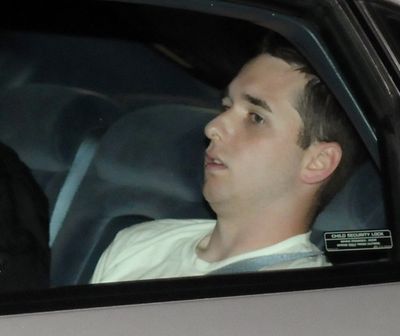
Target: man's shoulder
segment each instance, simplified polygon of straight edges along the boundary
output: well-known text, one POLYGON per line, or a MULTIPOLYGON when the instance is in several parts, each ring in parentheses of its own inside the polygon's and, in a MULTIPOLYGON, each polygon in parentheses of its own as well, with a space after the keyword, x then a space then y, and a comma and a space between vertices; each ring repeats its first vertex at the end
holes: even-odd
POLYGON ((173 236, 178 234, 183 235, 189 235, 195 232, 209 231, 215 224, 215 220, 205 219, 158 219, 160 220, 155 220, 133 225, 119 232, 114 240, 127 242, 132 240, 139 241, 154 239, 162 239, 163 236, 173 236))

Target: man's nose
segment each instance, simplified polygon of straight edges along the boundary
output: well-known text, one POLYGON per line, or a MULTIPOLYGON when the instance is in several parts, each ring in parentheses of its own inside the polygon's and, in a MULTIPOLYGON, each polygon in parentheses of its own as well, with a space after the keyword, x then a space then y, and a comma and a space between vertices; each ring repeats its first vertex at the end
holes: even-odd
POLYGON ((233 129, 231 123, 227 114, 228 111, 225 111, 213 119, 206 125, 205 130, 205 134, 208 139, 217 141, 225 139, 228 135, 232 133, 233 129))
POLYGON ((208 139, 212 140, 217 141, 221 139, 220 131, 218 128, 217 122, 218 117, 216 117, 207 124, 205 128, 205 134, 208 139))

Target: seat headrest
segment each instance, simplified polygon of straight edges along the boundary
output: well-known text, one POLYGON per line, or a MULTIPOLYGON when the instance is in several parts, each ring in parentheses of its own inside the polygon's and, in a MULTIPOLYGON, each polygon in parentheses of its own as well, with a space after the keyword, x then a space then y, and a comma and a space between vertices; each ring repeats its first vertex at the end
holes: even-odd
MULTIPOLYGON (((313 235, 316 241, 321 240, 321 232, 334 231, 381 229, 386 227, 386 222, 384 206, 382 186, 378 171, 372 162, 367 162, 358 168, 349 179, 344 187, 319 215, 316 219, 313 227, 314 231, 313 235), (319 239, 316 235, 320 235, 319 239)), ((322 241, 318 243, 321 245, 322 241)))
POLYGON ((99 177, 116 184, 128 187, 195 202, 202 201, 201 189, 203 176, 202 171, 206 141, 203 131, 205 124, 215 116, 216 111, 211 109, 180 105, 160 105, 141 109, 126 115, 113 125, 105 135, 101 143, 95 162, 99 177))
POLYGON ((49 171, 61 171, 66 169, 72 161, 77 148, 90 130, 105 127, 122 114, 118 106, 102 95, 89 91, 61 86, 41 84, 32 84, 5 90, 0 96, 0 140, 14 149, 28 166, 33 169, 41 169, 49 171))

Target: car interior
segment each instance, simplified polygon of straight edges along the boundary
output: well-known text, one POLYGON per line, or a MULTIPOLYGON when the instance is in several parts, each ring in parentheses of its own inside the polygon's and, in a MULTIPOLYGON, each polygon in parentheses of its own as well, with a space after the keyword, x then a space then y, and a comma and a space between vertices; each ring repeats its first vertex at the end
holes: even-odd
MULTIPOLYGON (((203 128, 219 111, 220 93, 247 58, 254 54, 266 28, 238 20, 215 17, 208 18, 208 28, 204 28, 204 15, 170 10, 175 19, 167 26, 162 11, 142 6, 132 20, 126 12, 126 20, 118 23, 118 27, 110 28, 115 22, 103 26, 103 32, 94 34, 77 17, 78 27, 88 30, 86 34, 77 34, 73 29, 48 32, 43 23, 32 29, 3 29, 0 33, 0 141, 13 148, 30 168, 49 200, 51 214, 49 243, 52 251, 51 286, 56 287, 88 283, 98 259, 118 231, 128 226, 154 219, 167 218, 213 218, 213 214, 201 196, 204 149, 206 144, 203 128), (177 28, 183 24, 190 32, 177 28), (190 43, 193 36, 197 37, 196 43, 190 43)), ((312 230, 312 239, 319 247, 324 248, 323 232, 331 231, 379 229, 387 228, 379 168, 371 158, 355 172, 343 189, 317 218, 312 230)), ((351 257, 337 262, 354 262, 351 257)))

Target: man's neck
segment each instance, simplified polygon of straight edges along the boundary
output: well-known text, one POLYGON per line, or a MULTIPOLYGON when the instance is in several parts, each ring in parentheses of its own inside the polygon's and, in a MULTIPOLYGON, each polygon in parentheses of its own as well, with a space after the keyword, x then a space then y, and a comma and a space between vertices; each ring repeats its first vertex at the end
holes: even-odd
POLYGON ((270 246, 296 235, 304 233, 308 230, 309 224, 309 218, 303 210, 287 212, 288 207, 267 208, 255 211, 249 208, 245 209, 237 206, 230 208, 234 210, 229 212, 225 211, 217 212, 217 222, 215 227, 210 236, 204 238, 198 246, 197 253, 200 258, 209 262, 217 261, 270 246))

